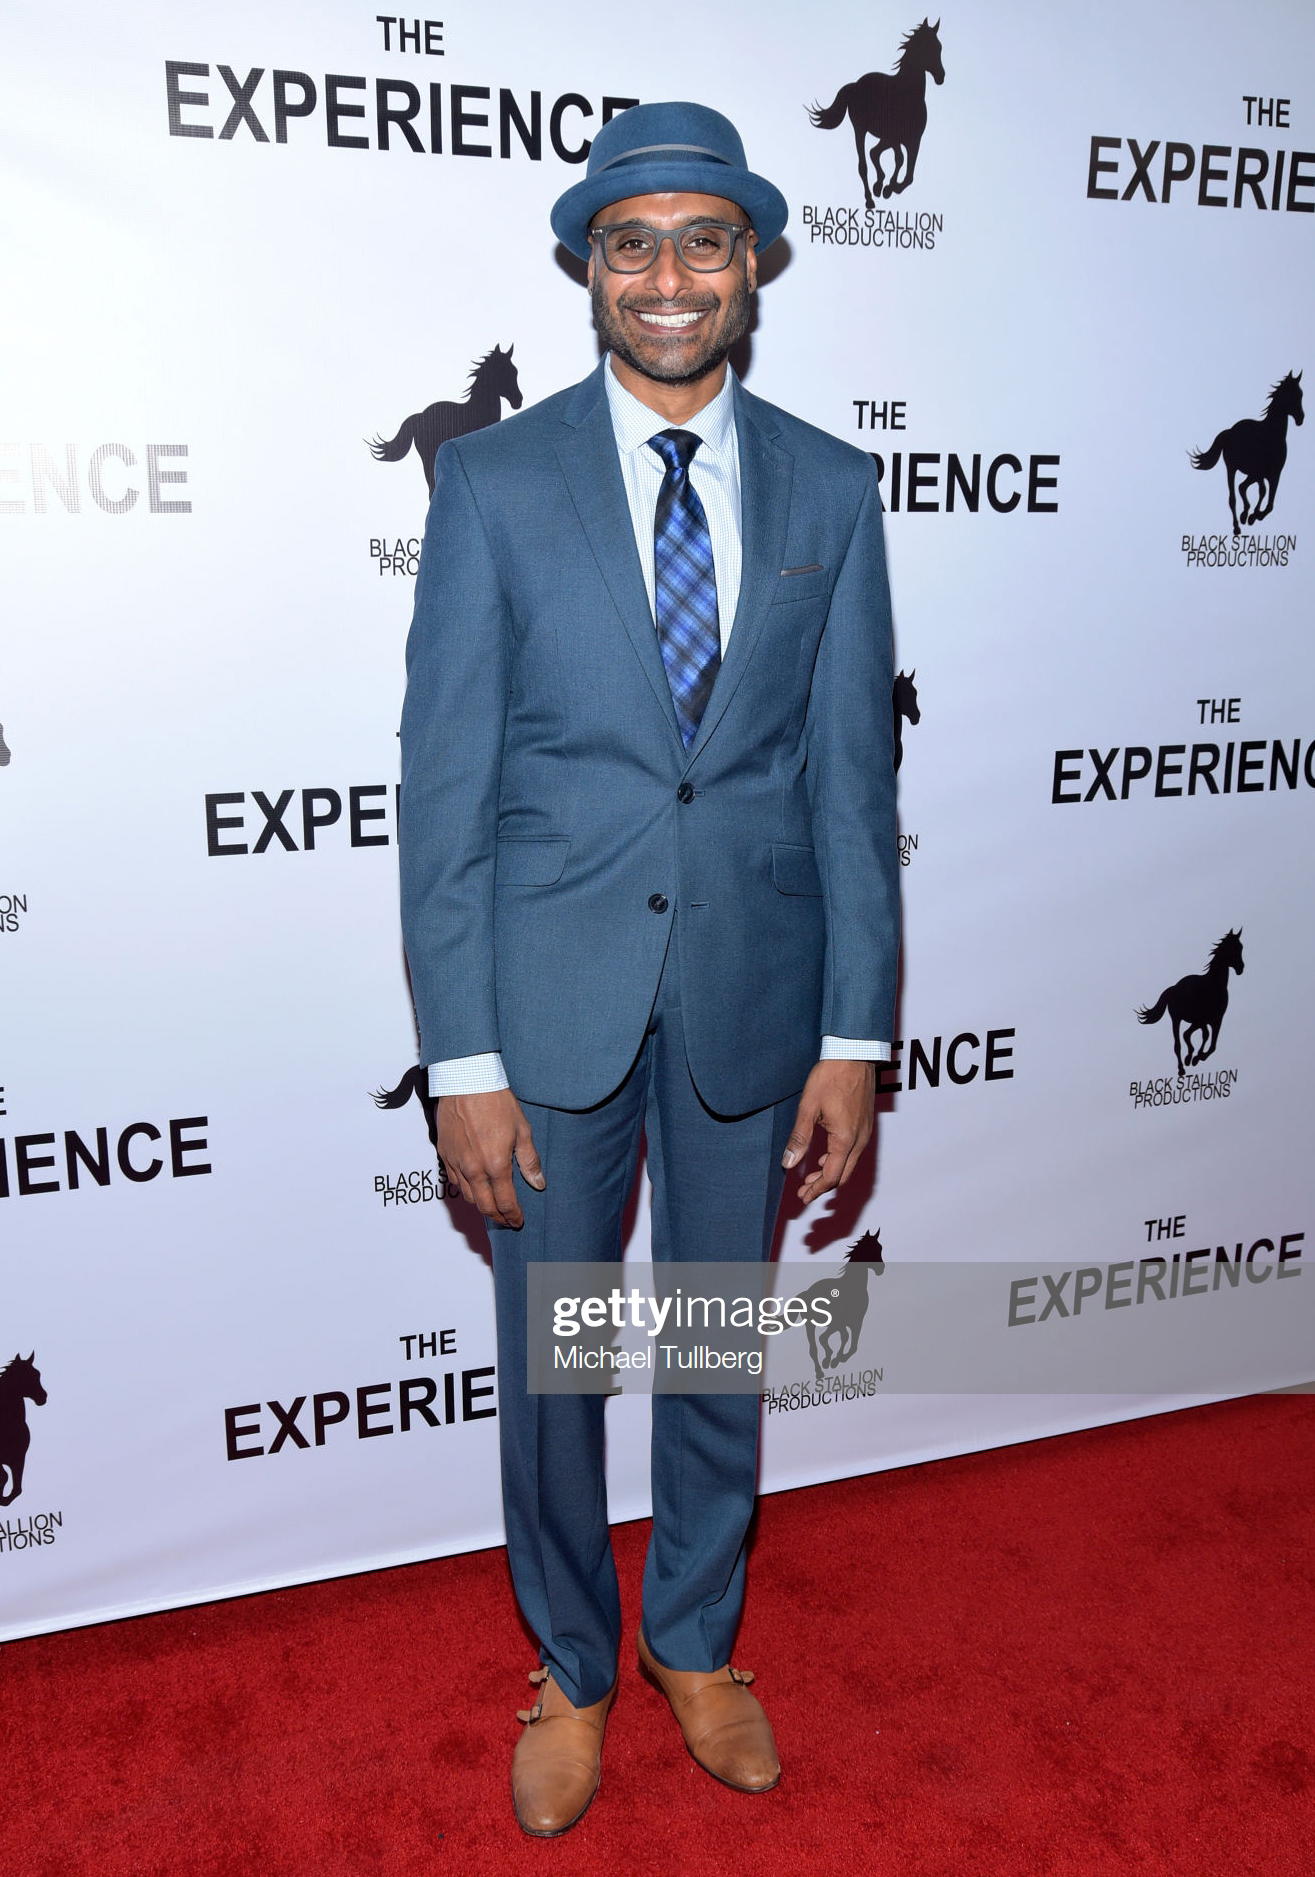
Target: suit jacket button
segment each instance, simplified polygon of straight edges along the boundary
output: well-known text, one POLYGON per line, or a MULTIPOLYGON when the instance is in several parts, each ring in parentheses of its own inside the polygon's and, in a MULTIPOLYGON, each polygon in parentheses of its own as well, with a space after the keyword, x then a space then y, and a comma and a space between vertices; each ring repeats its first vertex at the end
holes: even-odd
POLYGON ((695 796, 694 787, 687 781, 683 781, 677 789, 677 798, 680 803, 687 805, 693 801, 695 796))
POLYGON ((647 902, 651 911, 656 914, 664 914, 668 909, 669 902, 666 896, 660 893, 652 894, 647 902))

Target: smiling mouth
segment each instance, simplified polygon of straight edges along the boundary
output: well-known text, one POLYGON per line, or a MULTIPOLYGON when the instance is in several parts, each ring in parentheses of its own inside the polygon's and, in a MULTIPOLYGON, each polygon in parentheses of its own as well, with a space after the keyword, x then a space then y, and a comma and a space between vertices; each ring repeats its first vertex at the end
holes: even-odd
POLYGON ((636 310, 634 316, 647 326, 658 330, 679 331, 690 327, 702 320, 710 309, 696 309, 691 311, 681 311, 669 313, 636 310))

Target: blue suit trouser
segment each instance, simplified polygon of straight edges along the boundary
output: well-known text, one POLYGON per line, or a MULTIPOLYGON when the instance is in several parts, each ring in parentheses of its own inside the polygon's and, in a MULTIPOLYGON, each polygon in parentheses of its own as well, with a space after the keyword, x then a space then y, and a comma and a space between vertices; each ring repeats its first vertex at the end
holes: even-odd
MULTIPOLYGON (((674 934, 644 1044, 626 1081, 602 1105, 580 1113, 524 1103, 548 1184, 539 1194, 516 1173, 516 1191, 526 1219, 520 1232, 491 1226, 497 1316, 502 1479, 509 1562, 518 1600, 560 1687, 578 1706, 598 1702, 613 1685, 621 1637, 620 1599, 608 1528, 602 1395, 528 1395, 526 1388, 526 1265, 531 1262, 620 1260, 624 1217, 644 1134, 652 1193, 652 1261, 760 1261, 770 1253, 784 1180, 781 1159, 798 1104, 795 1096, 742 1118, 715 1117, 700 1101, 686 1061, 674 934)), ((728 1662, 744 1596, 746 1536, 755 1498, 760 1405, 757 1394, 657 1394, 652 1399, 651 1478, 654 1521, 643 1581, 643 1628, 655 1657, 673 1670, 712 1670, 728 1662)))

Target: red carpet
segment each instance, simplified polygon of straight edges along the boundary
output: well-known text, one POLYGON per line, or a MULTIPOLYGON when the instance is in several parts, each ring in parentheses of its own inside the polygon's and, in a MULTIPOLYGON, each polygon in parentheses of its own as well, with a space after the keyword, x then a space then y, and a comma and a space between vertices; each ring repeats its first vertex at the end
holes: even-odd
MULTIPOLYGON (((1252 1399, 775 1497, 763 1502, 751 1563, 749 1610, 736 1660, 756 1670, 786 1771, 777 1793, 750 1799, 722 1790, 689 1762, 667 1711, 625 1658, 598 1798, 580 1828, 559 1842, 524 1840, 510 1815, 506 1775, 533 1656, 515 1616, 500 1551, 10 1644, 0 1654, 0 1865, 16 1877, 414 1877, 433 1872, 780 1873, 780 1877, 1105 1877, 1308 1877, 1315 1868, 1315 1547, 1315 1397, 1252 1399)), ((616 1532, 628 1622, 635 1622, 644 1524, 616 1532)))

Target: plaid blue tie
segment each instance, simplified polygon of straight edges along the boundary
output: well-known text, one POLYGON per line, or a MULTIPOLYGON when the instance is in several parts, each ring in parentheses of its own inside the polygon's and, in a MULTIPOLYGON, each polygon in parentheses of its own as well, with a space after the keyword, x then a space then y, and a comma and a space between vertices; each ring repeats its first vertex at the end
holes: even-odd
POLYGON ((658 495, 655 518, 655 612, 659 643, 685 748, 694 741, 721 661, 715 570, 710 533, 705 512, 687 472, 702 439, 686 430, 667 430, 649 439, 648 445, 661 457, 667 469, 658 495))

